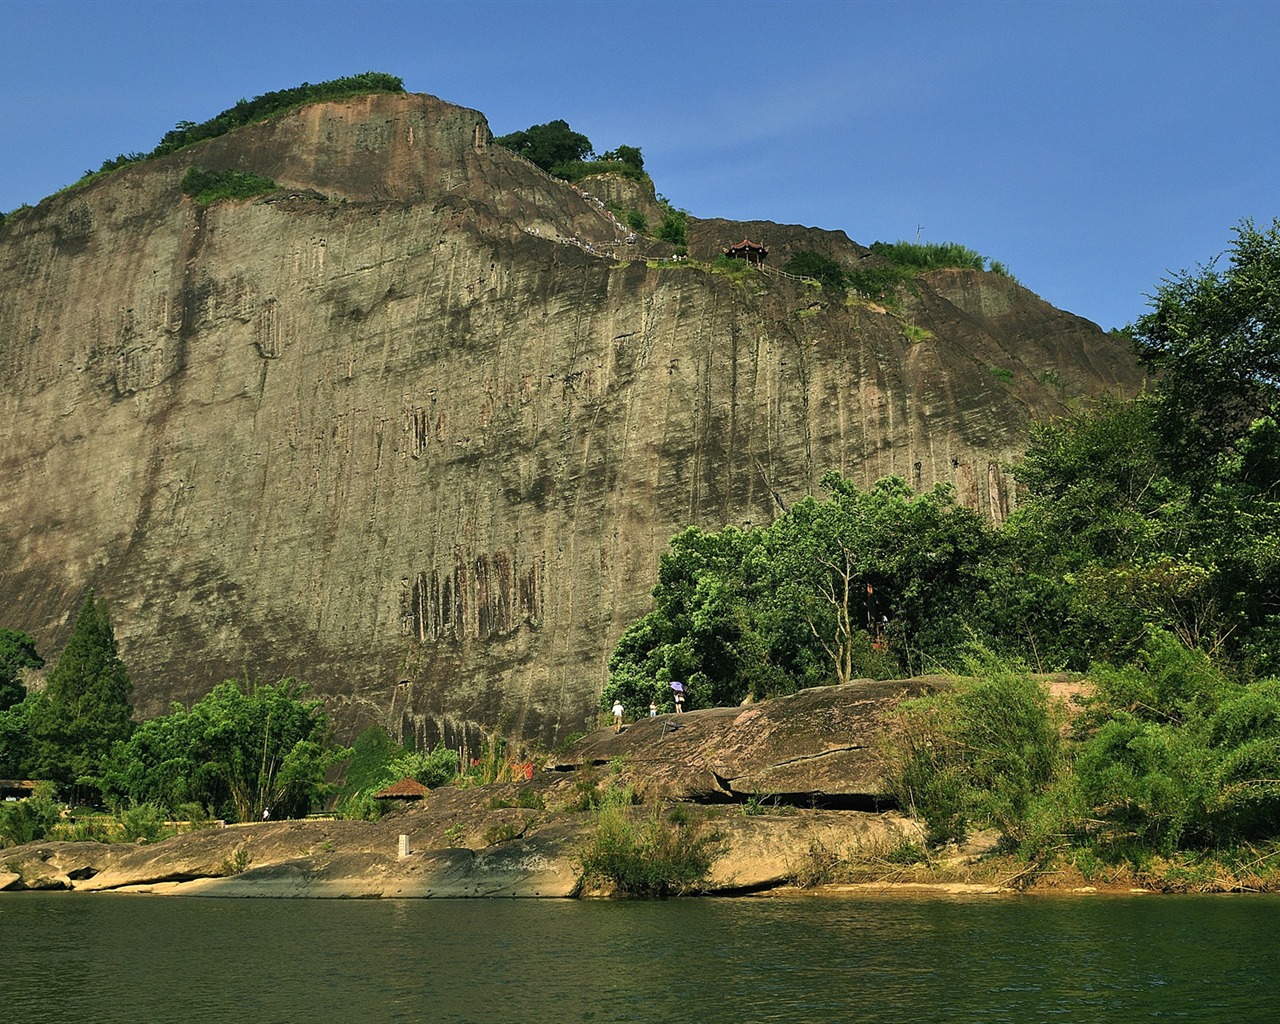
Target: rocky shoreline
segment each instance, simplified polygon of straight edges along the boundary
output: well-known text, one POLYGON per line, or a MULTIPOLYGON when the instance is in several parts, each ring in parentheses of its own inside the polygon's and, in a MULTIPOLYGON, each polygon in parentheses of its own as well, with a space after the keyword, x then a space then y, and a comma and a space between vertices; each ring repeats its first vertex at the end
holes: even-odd
MULTIPOLYGON (((636 815, 683 808, 681 815, 718 839, 703 892, 721 896, 806 892, 833 894, 992 894, 1024 890, 1023 865, 983 859, 993 846, 982 838, 934 870, 884 864, 865 879, 833 885, 821 870, 838 858, 883 854, 924 841, 918 824, 892 807, 883 794, 875 738, 885 716, 900 700, 947 685, 941 677, 814 688, 758 704, 642 719, 619 732, 600 729, 543 762, 529 781, 467 786, 452 785, 431 791, 421 804, 402 807, 374 822, 328 819, 272 821, 199 829, 153 844, 41 842, 0 850, 0 892, 51 890, 218 897, 323 898, 566 898, 610 894, 584 883, 580 856, 597 826, 598 812, 581 806, 584 792, 610 786, 628 787, 641 802, 636 815)), ((1082 878, 1037 878, 1037 892, 1139 891, 1126 879, 1094 884, 1082 878)))

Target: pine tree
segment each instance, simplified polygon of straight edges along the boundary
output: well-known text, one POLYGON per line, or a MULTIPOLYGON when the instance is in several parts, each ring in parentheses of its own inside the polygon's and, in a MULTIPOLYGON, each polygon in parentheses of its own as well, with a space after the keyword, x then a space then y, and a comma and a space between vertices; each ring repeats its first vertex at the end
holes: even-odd
POLYGON ((96 600, 91 589, 80 611, 72 633, 38 700, 31 710, 31 734, 33 742, 33 773, 75 788, 93 784, 101 762, 114 742, 128 739, 132 727, 131 684, 126 667, 121 660, 104 601, 96 600))

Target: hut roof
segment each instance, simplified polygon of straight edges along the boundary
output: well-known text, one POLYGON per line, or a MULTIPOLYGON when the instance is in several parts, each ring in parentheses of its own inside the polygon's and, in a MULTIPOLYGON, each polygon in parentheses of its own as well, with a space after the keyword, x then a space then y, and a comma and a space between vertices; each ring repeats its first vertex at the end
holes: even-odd
POLYGON ((411 777, 406 777, 388 786, 373 795, 373 799, 386 799, 419 800, 424 798, 429 791, 427 787, 411 777))

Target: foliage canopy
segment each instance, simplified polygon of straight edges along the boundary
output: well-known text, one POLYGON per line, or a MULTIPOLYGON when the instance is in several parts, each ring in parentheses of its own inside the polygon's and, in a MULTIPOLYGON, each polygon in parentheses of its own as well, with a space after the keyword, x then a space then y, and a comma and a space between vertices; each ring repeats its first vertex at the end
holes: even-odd
POLYGON ((226 680, 188 710, 176 705, 170 715, 142 722, 129 741, 116 744, 102 774, 102 791, 111 803, 144 802, 171 809, 192 801, 239 821, 302 816, 334 788, 324 781, 329 769, 349 757, 351 751, 334 746, 329 721, 320 700, 306 699, 306 688, 289 678, 271 686, 226 680))

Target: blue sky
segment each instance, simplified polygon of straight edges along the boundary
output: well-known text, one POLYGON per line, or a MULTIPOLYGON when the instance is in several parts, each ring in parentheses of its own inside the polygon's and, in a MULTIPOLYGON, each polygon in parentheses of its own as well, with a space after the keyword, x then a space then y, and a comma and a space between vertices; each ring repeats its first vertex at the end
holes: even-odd
POLYGON ((770 220, 844 230, 855 240, 958 241, 1006 264, 1023 283, 1054 304, 1112 328, 1134 320, 1164 273, 1205 262, 1224 249, 1242 217, 1268 223, 1280 209, 1280 3, 1149 3, 569 2, 17 2, 1 2, 0 211, 36 202, 117 153, 150 149, 176 121, 203 121, 245 96, 367 70, 399 74, 409 88, 483 111, 498 134, 563 117, 603 150, 622 144, 640 145, 659 191, 696 216, 770 220))

